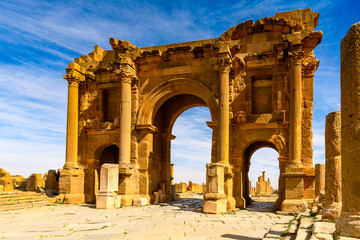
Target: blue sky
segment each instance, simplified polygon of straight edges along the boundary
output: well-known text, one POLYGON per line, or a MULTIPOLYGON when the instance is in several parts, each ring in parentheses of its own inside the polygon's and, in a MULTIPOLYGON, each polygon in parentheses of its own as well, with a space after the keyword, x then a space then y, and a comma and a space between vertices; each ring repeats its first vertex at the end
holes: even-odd
MULTIPOLYGON (((125 39, 140 47, 219 37, 228 28, 250 19, 256 20, 262 17, 274 16, 275 12, 311 7, 313 11, 321 12, 317 29, 324 32, 323 42, 316 48, 315 53, 320 62, 320 66, 315 76, 314 99, 314 163, 324 162, 324 120, 327 113, 340 109, 340 42, 352 24, 360 20, 360 5, 357 0, 327 1, 321 0, 315 1, 251 0, 229 1, 54 1, 37 0, 14 1, 1 0, 0 5, 0 161, 0 166, 14 174, 22 174, 26 176, 33 172, 44 172, 50 169, 61 168, 64 162, 65 147, 67 82, 61 78, 69 61, 92 51, 95 44, 105 49, 111 49, 108 38, 125 39)), ((210 141, 208 130, 200 130, 201 125, 207 127, 203 122, 190 120, 207 118, 205 110, 190 110, 179 117, 174 132, 177 138, 173 143, 173 159, 179 170, 179 175, 200 182, 204 173, 204 164, 209 161, 209 150, 205 150, 206 141, 210 141), (187 124, 186 130, 197 130, 204 134, 197 138, 187 136, 185 131, 176 128, 184 120, 187 124), (201 151, 195 154, 191 148, 177 152, 177 147, 198 144, 201 151), (181 133, 192 142, 181 142, 181 133), (196 163, 188 157, 200 156, 196 163)), ((256 161, 264 163, 266 154, 260 154, 256 161)), ((272 164, 269 169, 278 170, 272 164)))

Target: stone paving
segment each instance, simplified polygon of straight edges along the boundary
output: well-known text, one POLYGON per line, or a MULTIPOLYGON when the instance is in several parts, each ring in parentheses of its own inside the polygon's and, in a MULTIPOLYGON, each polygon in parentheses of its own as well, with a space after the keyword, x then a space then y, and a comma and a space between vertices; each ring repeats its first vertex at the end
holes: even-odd
POLYGON ((264 202, 255 202, 248 210, 240 210, 233 214, 213 215, 205 214, 200 211, 202 201, 201 196, 191 196, 168 204, 139 207, 130 207, 111 210, 98 210, 92 205, 69 205, 59 204, 37 208, 14 210, 1 212, 0 223, 0 239, 127 239, 155 239, 159 240, 190 239, 246 239, 251 240, 262 239, 272 226, 281 223, 287 223, 292 220, 292 216, 276 215, 273 210, 274 203, 264 202))

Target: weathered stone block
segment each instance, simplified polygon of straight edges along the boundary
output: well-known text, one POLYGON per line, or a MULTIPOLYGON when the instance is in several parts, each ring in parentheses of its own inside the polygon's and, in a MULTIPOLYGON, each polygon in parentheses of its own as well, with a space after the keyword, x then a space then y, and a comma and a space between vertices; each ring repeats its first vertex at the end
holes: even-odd
POLYGON ((3 169, 0 168, 0 185, 3 186, 3 191, 8 192, 12 192, 13 190, 13 180, 10 174, 3 169))

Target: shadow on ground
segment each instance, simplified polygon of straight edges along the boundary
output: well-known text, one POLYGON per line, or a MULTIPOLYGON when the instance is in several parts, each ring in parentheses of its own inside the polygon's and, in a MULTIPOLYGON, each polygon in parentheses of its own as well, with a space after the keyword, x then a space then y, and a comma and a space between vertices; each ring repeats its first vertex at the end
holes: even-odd
POLYGON ((243 240, 260 240, 263 238, 258 238, 248 237, 240 235, 230 234, 225 234, 221 235, 221 237, 226 238, 232 239, 243 240))

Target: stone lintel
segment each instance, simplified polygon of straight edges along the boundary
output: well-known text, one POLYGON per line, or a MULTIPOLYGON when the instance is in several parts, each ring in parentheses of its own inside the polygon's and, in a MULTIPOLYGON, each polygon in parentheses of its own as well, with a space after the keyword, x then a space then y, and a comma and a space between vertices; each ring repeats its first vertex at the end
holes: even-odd
POLYGON ((154 132, 153 133, 158 131, 157 127, 149 124, 144 124, 146 125, 136 125, 135 128, 137 130, 146 130, 150 132, 154 132))
POLYGON ((91 129, 87 129, 86 131, 88 135, 119 135, 120 133, 119 129, 115 130, 101 130, 91 129))
POLYGON ((218 128, 218 123, 213 121, 207 121, 206 123, 209 128, 214 129, 218 128))

